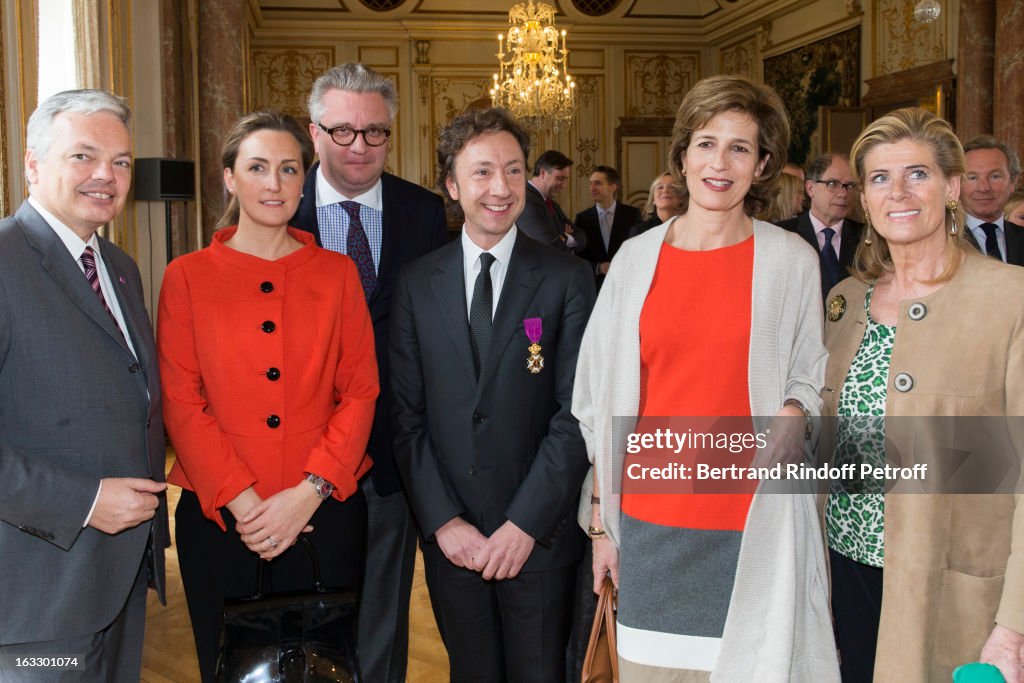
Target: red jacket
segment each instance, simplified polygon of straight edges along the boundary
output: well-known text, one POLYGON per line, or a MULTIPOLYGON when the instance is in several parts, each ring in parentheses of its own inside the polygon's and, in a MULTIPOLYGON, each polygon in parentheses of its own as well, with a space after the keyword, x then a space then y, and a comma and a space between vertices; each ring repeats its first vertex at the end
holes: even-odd
POLYGON ((251 485, 263 499, 299 482, 307 471, 324 477, 335 486, 334 497, 343 500, 356 491, 357 482, 372 466, 366 451, 379 386, 372 327, 356 267, 348 257, 316 247, 311 234, 289 228, 289 234, 305 246, 273 262, 234 250, 224 244, 237 230, 231 227, 216 232, 210 247, 175 259, 166 269, 160 296, 157 332, 166 425, 178 459, 167 481, 195 492, 207 517, 224 527, 218 510, 251 485))

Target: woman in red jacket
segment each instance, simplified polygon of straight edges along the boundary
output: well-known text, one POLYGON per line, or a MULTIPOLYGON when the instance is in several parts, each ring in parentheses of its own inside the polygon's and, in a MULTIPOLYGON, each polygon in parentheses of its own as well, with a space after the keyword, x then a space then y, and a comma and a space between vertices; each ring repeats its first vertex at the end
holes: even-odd
POLYGON ((348 257, 316 247, 311 234, 287 227, 301 196, 304 173, 313 158, 309 138, 291 117, 261 111, 241 118, 227 136, 221 157, 230 204, 209 247, 175 259, 167 268, 160 295, 158 337, 166 425, 178 458, 168 480, 184 489, 176 512, 176 536, 180 563, 203 681, 213 681, 224 599, 253 593, 258 557, 274 560, 267 574, 274 592, 307 588, 313 583, 309 560, 303 550, 288 551, 302 531, 309 532, 327 585, 360 587, 365 549, 366 507, 356 482, 372 465, 366 450, 378 389, 372 327, 357 269, 348 257))

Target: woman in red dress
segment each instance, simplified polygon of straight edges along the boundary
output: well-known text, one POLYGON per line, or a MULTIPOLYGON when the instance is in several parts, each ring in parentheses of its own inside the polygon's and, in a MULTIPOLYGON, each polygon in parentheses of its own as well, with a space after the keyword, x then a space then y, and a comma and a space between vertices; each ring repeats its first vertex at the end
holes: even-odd
POLYGON ((742 477, 700 482, 700 465, 745 467, 798 462, 807 456, 805 429, 811 416, 820 414, 820 396, 826 353, 821 341, 818 256, 796 236, 752 217, 765 206, 786 159, 790 126, 780 99, 771 89, 737 76, 717 76, 696 83, 681 103, 675 123, 669 163, 681 191, 684 213, 626 242, 615 257, 587 327, 579 356, 572 404, 594 465, 592 493, 585 488, 580 520, 592 538, 595 592, 609 573, 618 590, 617 641, 621 682, 693 683, 710 680, 838 683, 839 675, 828 612, 824 557, 815 496, 768 492, 775 488, 742 477), (721 447, 629 448, 630 433, 647 437, 667 428, 681 437, 695 432, 766 440, 756 459, 746 447, 738 453, 721 447))
POLYGON ((222 155, 225 184, 233 198, 209 247, 175 259, 167 268, 160 296, 158 336, 166 425, 178 459, 167 480, 184 488, 176 512, 176 536, 180 564, 203 680, 213 681, 224 599, 253 594, 258 558, 274 560, 268 573, 271 593, 311 587, 310 561, 303 550, 288 550, 304 531, 315 547, 326 584, 360 588, 366 539, 366 507, 357 483, 372 465, 366 450, 378 387, 372 328, 357 269, 348 257, 316 247, 311 234, 287 227, 301 196, 304 173, 313 156, 308 136, 291 117, 263 111, 241 118, 227 136, 222 155))

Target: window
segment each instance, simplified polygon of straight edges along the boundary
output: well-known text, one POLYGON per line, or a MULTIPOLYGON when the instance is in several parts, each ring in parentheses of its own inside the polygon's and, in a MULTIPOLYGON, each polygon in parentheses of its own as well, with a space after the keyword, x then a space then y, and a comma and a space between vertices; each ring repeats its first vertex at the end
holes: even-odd
POLYGON ((74 0, 38 0, 38 79, 37 102, 41 102, 46 98, 60 91, 81 87, 79 77, 78 53, 75 27, 74 0))

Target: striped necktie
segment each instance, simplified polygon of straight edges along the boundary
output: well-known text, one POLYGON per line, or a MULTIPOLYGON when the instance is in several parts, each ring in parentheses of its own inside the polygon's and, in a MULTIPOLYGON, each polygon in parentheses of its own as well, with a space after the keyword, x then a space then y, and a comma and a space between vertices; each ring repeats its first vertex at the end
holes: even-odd
POLYGON ((92 248, 87 246, 80 257, 80 260, 84 268, 86 278, 93 291, 108 314, 114 322, 115 326, 120 330, 118 323, 107 303, 101 289, 94 252, 92 248))

